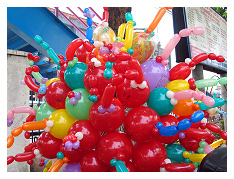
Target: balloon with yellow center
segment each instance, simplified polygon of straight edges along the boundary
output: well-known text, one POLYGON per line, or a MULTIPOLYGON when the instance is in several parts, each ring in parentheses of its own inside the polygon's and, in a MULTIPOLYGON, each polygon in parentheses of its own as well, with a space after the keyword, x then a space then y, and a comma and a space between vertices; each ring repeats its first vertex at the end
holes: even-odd
POLYGON ((176 92, 184 90, 189 90, 190 88, 190 86, 188 82, 184 80, 174 80, 170 82, 166 85, 166 88, 174 92, 176 92))
POLYGON ((67 136, 68 132, 70 128, 77 120, 73 118, 67 113, 66 109, 60 109, 53 112, 48 119, 49 120, 53 121, 53 125, 50 129, 49 131, 51 135, 53 135, 55 138, 62 139, 66 136, 67 136))

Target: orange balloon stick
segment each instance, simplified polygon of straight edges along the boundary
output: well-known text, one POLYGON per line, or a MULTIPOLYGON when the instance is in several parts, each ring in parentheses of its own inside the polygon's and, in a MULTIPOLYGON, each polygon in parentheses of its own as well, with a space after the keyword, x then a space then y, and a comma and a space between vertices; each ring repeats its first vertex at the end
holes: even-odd
POLYGON ((14 137, 11 135, 12 136, 8 136, 7 139, 7 148, 9 148, 13 145, 14 141, 14 137))
POLYGON ((15 137, 21 134, 23 130, 22 127, 15 127, 17 128, 13 129, 11 133, 13 137, 14 136, 15 137))
POLYGON ((46 122, 44 121, 35 121, 31 122, 27 122, 22 125, 22 129, 26 131, 35 130, 43 129, 46 128, 46 122))
POLYGON ((54 163, 49 169, 48 172, 58 172, 58 170, 62 167, 63 163, 63 160, 61 159, 57 159, 54 163))

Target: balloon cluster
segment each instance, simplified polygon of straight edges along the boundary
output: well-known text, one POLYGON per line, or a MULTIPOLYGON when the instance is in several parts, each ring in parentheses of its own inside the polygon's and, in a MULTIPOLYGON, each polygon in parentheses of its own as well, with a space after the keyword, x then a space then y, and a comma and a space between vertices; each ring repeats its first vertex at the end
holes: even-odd
MULTIPOLYGON (((192 78, 186 81, 195 65, 209 58, 222 63, 225 59, 212 53, 208 54, 202 53, 192 59, 188 59, 169 70, 166 65, 168 56, 180 39, 191 34, 200 35, 204 33, 204 29, 196 26, 193 30, 184 29, 174 36, 165 48, 162 55, 153 60, 147 60, 152 52, 142 51, 143 56, 134 55, 136 47, 132 43, 135 38, 142 38, 141 35, 133 36, 133 20, 131 14, 127 13, 126 17, 127 23, 120 26, 120 31, 116 39, 107 22, 102 23, 93 33, 93 41, 87 36, 88 40, 76 39, 71 42, 66 49, 65 56, 57 55, 39 35, 34 39, 46 49, 51 59, 57 64, 58 72, 57 78, 48 79, 41 76, 38 68, 33 61, 38 61, 40 57, 28 54, 29 66, 26 70, 24 81, 29 88, 37 93, 39 98, 45 98, 45 102, 39 106, 29 107, 17 107, 8 113, 7 118, 8 127, 12 125, 15 113, 31 113, 21 127, 16 127, 7 138, 7 147, 10 148, 14 144, 14 139, 25 130, 25 138, 29 138, 29 130, 45 129, 37 141, 26 146, 24 152, 7 158, 8 165, 14 161, 21 162, 27 161, 30 166, 35 158, 41 159, 40 166, 45 166, 44 171, 53 172, 58 171, 66 163, 65 172, 115 172, 157 172, 161 171, 180 172, 193 172, 199 165, 204 157, 227 139, 227 133, 221 130, 219 126, 212 123, 208 123, 209 113, 203 106, 211 108, 223 105, 224 100, 208 97, 196 88, 218 84, 216 83, 196 81, 192 78), (222 141, 214 142, 215 137, 212 133, 220 134, 222 141), (53 164, 49 159, 57 159, 53 164), (37 81, 32 81, 32 75, 37 81), (123 33, 126 29, 125 40, 123 33)), ((152 36, 153 31, 168 8, 162 8, 148 29, 144 32, 146 39, 152 36)), ((86 9, 85 14, 90 22, 93 16, 92 12, 86 9)), ((220 84, 226 84, 225 79, 219 79, 220 84)), ((92 32, 87 29, 87 34, 92 32)), ((140 43, 141 39, 136 41, 140 43)))

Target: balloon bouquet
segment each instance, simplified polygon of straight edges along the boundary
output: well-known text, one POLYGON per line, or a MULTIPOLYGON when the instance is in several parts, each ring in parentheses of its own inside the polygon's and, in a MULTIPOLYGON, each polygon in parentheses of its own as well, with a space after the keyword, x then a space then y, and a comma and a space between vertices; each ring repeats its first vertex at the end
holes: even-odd
MULTIPOLYGON (((186 80, 197 64, 207 59, 223 62, 225 59, 212 53, 208 54, 204 53, 198 55, 192 59, 186 59, 169 70, 167 66, 167 58, 182 37, 186 37, 191 34, 201 35, 205 32, 201 26, 193 29, 183 29, 170 40, 160 56, 157 56, 155 60, 148 60, 154 51, 155 44, 152 38, 156 27, 168 8, 162 7, 159 11, 150 26, 143 32, 133 32, 134 21, 130 12, 126 14, 126 23, 120 24, 117 37, 106 21, 102 22, 93 32, 92 25, 93 12, 86 8, 84 12, 88 24, 86 40, 78 39, 73 40, 67 47, 65 56, 57 55, 39 35, 35 36, 35 40, 47 51, 49 56, 58 67, 57 78, 48 79, 41 76, 39 69, 34 63, 40 58, 28 53, 28 61, 30 66, 26 69, 24 81, 29 88, 38 94, 38 98, 45 98, 46 102, 39 106, 27 107, 16 107, 7 114, 7 127, 12 125, 15 113, 31 113, 21 127, 16 127, 7 138, 7 147, 9 148, 13 145, 15 138, 25 131, 25 138, 29 139, 30 135, 28 131, 40 129, 45 129, 37 141, 26 146, 23 153, 7 157, 8 166, 14 161, 19 162, 26 162, 32 166, 34 157, 41 160, 40 166, 45 166, 44 172, 56 172, 65 164, 64 172, 157 172, 161 171, 180 172, 194 172, 205 156, 227 140, 227 133, 221 130, 218 125, 206 122, 209 117, 209 110, 223 105, 227 102, 221 98, 207 96, 196 88, 215 86, 219 82, 209 79, 196 81, 191 78, 187 81, 186 80), (222 139, 214 142, 215 137, 212 133, 219 134, 222 139), (32 76, 38 81, 39 86, 33 81, 32 76), (57 159, 54 163, 49 159, 57 159), (128 113, 125 108, 130 108, 128 113), (122 125, 122 131, 119 130, 122 125)), ((223 85, 227 84, 227 78, 223 78, 218 81, 223 85)))

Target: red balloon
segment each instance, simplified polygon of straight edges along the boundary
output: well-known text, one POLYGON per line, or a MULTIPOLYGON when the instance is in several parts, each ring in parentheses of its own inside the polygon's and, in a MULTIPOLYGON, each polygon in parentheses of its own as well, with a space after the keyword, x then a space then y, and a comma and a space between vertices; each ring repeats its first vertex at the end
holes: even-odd
POLYGON ((53 108, 58 109, 65 109, 65 102, 67 95, 68 92, 72 90, 67 86, 65 82, 59 81, 55 81, 50 84, 47 89, 46 92, 45 98, 47 103, 53 108))
POLYGON ((117 73, 123 73, 123 74, 128 70, 130 70, 130 65, 129 67, 128 61, 122 61, 117 59, 113 66, 113 67, 117 73))
POLYGON ((26 84, 32 91, 37 92, 38 92, 38 90, 40 87, 34 83, 31 76, 29 75, 25 75, 24 80, 26 84))
POLYGON ((65 148, 64 149, 65 145, 63 142, 60 147, 59 153, 60 152, 61 152, 65 155, 63 156, 66 157, 69 159, 69 163, 74 164, 75 164, 79 163, 83 155, 84 155, 88 152, 87 151, 83 151, 78 149, 73 149, 75 148, 69 149, 65 148))
POLYGON ((79 60, 79 62, 81 62, 86 63, 86 59, 88 54, 89 54, 85 47, 84 46, 85 45, 80 46, 76 51, 76 56, 79 60))
POLYGON ((99 159, 106 165, 111 166, 110 164, 110 160, 115 159, 127 162, 128 161, 132 158, 133 150, 133 145, 131 140, 127 137, 125 133, 119 131, 115 131, 111 133, 107 133, 101 137, 98 143, 97 147, 96 151, 97 149, 99 159))
POLYGON ((30 152, 34 150, 36 147, 37 149, 37 140, 36 142, 30 143, 29 144, 25 146, 24 150, 26 151, 24 152, 30 152))
POLYGON ((170 81, 181 79, 185 80, 191 73, 191 71, 190 67, 187 63, 183 62, 181 63, 180 63, 175 66, 169 71, 170 75, 170 81))
POLYGON ((220 133, 221 131, 220 127, 218 125, 211 123, 206 123, 206 125, 207 129, 211 131, 212 132, 216 133, 220 133))
POLYGON ((16 160, 14 161, 20 162, 29 161, 27 160, 32 160, 35 156, 36 155, 32 152, 26 152, 18 154, 17 154, 14 159, 16 160))
POLYGON ((172 163, 168 163, 167 165, 166 163, 165 169, 170 172, 192 172, 196 169, 195 168, 194 164, 188 164, 172 163))
MULTIPOLYGON (((101 63, 101 66, 97 67, 93 67, 92 65, 88 65, 88 69, 86 71, 84 75, 84 85, 86 89, 90 92, 90 89, 93 88, 97 88, 98 90, 98 94, 102 96, 103 93, 107 84, 111 84, 112 80, 111 79, 109 80, 104 77, 104 70, 106 69, 105 64, 106 63, 101 63), (90 86, 93 84, 90 84, 90 80, 92 81, 91 77, 92 78, 94 78, 94 76, 96 80, 95 85, 96 86, 90 86)), ((113 72, 113 77, 116 73, 114 69, 113 70, 112 68, 113 72)), ((88 63, 90 64, 93 62, 88 63)))
POLYGON ((92 126, 89 120, 79 120, 73 124, 69 130, 68 135, 74 135, 78 132, 82 132, 83 134, 83 139, 80 140, 80 145, 79 149, 82 150, 90 150, 96 147, 98 141, 101 135, 101 133, 96 129, 92 126))
POLYGON ((196 64, 200 63, 201 62, 206 60, 207 58, 208 60, 208 55, 205 53, 201 53, 199 54, 193 58, 191 62, 190 63, 192 62, 196 64))
POLYGON ((227 140, 227 132, 225 131, 221 131, 220 133, 220 137, 225 140, 227 140))
MULTIPOLYGON (((130 161, 126 162, 124 162, 126 167, 127 168, 129 172, 136 172, 136 170, 132 162, 130 161)), ((115 167, 110 167, 109 172, 117 172, 115 167)))
POLYGON ((167 153, 165 148, 158 140, 154 139, 152 141, 145 143, 139 143, 135 144, 134 149, 132 160, 133 164, 138 172, 159 172, 160 170, 160 165, 167 157, 167 153))
POLYGON ((60 80, 64 82, 65 82, 64 75, 66 69, 68 65, 69 64, 65 63, 61 66, 60 71, 60 80))
POLYGON ((134 88, 132 88, 131 85, 131 80, 129 80, 125 79, 123 83, 117 86, 116 93, 116 94, 118 98, 122 103, 125 107, 132 108, 134 108, 142 105, 148 100, 150 93, 150 88, 148 82, 145 80, 147 83, 147 87, 143 89, 138 88, 140 87, 134 88))
POLYGON ((206 130, 202 129, 190 128, 186 130, 186 134, 189 138, 190 137, 201 139, 208 139, 210 136, 210 132, 206 130))
POLYGON ((93 150, 89 152, 82 157, 80 161, 80 167, 82 172, 107 172, 109 170, 109 166, 105 165, 103 162, 102 163, 98 157, 97 151, 95 150, 93 150))
POLYGON ((153 139, 154 136, 152 131, 155 127, 158 122, 160 122, 160 118, 158 114, 152 109, 148 107, 143 106, 139 106, 139 107, 134 108, 128 112, 128 113, 125 118, 124 123, 124 128, 126 133, 133 141, 141 143, 142 142, 147 142, 153 139))
POLYGON ((8 156, 7 159, 7 165, 11 164, 15 159, 14 160, 14 156, 8 156))
MULTIPOLYGON (((176 135, 172 136, 163 136, 159 134, 156 137, 156 139, 160 142, 164 144, 169 144, 173 143, 178 140, 179 136, 178 132, 176 135)), ((161 116, 160 119, 163 124, 163 127, 165 127, 173 125, 177 125, 178 121, 179 122, 176 117, 175 117, 171 115, 167 115, 165 116, 161 116)))
POLYGON ((188 151, 196 151, 199 147, 199 143, 201 140, 199 139, 186 136, 184 139, 180 139, 179 142, 180 140, 180 145, 181 145, 188 151))
POLYGON ((98 112, 98 108, 101 104, 101 100, 99 100, 91 105, 89 113, 89 119, 92 125, 98 130, 102 132, 111 132, 115 130, 121 126, 124 120, 125 114, 125 110, 123 106, 120 101, 116 98, 113 98, 112 102, 110 103, 113 104, 115 106, 115 110, 113 112, 109 112, 107 111, 103 113, 98 112))
POLYGON ((37 141, 37 145, 39 152, 40 150, 41 155, 45 157, 50 159, 57 158, 57 154, 59 151, 60 146, 62 143, 62 139, 58 139, 53 136, 49 133, 47 132, 43 132, 39 137, 37 141))
POLYGON ((79 38, 75 39, 68 45, 68 46, 65 53, 66 58, 66 62, 68 62, 72 60, 73 60, 75 53, 76 50, 81 46, 82 46, 83 42, 83 40, 79 38))

